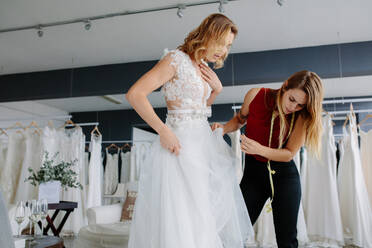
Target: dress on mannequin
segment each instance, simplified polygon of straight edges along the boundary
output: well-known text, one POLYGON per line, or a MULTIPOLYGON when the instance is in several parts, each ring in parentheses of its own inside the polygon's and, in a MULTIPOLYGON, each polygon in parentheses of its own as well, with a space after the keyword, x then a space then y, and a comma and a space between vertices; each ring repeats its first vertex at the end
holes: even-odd
POLYGON ((338 175, 338 180, 339 196, 345 243, 347 245, 355 245, 361 247, 372 247, 372 210, 368 198, 368 194, 364 178, 358 144, 357 130, 355 117, 349 114, 349 124, 346 129, 344 126, 344 135, 343 150, 340 161, 338 175))

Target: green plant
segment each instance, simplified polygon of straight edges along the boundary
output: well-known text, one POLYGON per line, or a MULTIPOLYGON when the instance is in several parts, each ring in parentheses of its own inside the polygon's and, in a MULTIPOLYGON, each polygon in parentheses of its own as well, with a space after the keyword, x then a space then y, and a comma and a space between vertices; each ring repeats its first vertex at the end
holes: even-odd
POLYGON ((56 153, 52 159, 49 159, 49 155, 48 152, 45 152, 45 157, 44 161, 42 165, 38 171, 34 171, 33 169, 29 167, 28 170, 31 174, 28 178, 25 179, 25 182, 29 180, 32 185, 37 186, 38 184, 45 183, 51 181, 61 181, 61 187, 66 190, 68 188, 77 188, 84 189, 80 182, 78 182, 77 177, 77 173, 71 168, 76 165, 77 160, 70 162, 61 161, 58 163, 54 163, 54 159, 57 157, 58 153, 56 153))

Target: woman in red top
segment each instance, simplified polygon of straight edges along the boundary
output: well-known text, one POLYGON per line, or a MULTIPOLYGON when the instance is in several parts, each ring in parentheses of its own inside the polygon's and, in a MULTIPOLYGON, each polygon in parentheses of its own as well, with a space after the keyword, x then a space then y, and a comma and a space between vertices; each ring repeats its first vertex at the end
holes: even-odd
POLYGON ((267 199, 271 198, 271 206, 267 206, 270 211, 272 207, 277 242, 279 248, 286 247, 298 247, 297 234, 297 222, 298 212, 301 196, 301 188, 299 174, 292 159, 304 143, 311 152, 318 154, 320 150, 320 141, 322 130, 321 118, 323 91, 321 80, 316 73, 305 70, 295 73, 284 82, 281 88, 277 90, 265 88, 252 88, 246 95, 240 112, 224 125, 216 123, 211 128, 223 127, 225 134, 236 130, 246 123, 246 134, 241 136, 241 147, 246 156, 245 170, 243 178, 240 184, 252 223, 256 221, 262 210, 267 199))

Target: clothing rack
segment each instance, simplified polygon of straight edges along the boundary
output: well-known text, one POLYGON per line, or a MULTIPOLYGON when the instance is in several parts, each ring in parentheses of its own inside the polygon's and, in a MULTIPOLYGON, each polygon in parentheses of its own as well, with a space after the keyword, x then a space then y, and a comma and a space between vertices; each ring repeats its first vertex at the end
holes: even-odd
MULTIPOLYGON (((110 143, 136 143, 134 142, 143 143, 152 143, 152 141, 144 140, 134 140, 136 141, 130 140, 116 140, 112 141, 104 141, 100 142, 103 144, 110 143)), ((85 143, 90 143, 90 141, 86 141, 85 143)))
MULTIPOLYGON (((87 123, 75 123, 75 125, 80 126, 99 126, 99 122, 91 122, 87 123)), ((69 124, 65 126, 68 126, 66 127, 74 126, 74 124, 69 124)))
MULTIPOLYGON (((372 98, 356 98, 352 99, 345 99, 329 100, 325 100, 321 103, 324 105, 325 104, 332 104, 343 103, 341 104, 348 103, 366 102, 372 102, 372 98)), ((232 106, 233 111, 234 110, 241 109, 241 105, 236 105, 232 106)), ((370 111, 371 113, 372 111, 372 110, 370 111)))
POLYGON ((72 115, 60 115, 56 116, 46 116, 34 118, 27 118, 9 119, 0 119, 0 123, 2 121, 10 122, 27 121, 47 120, 58 120, 63 119, 61 120, 67 119, 71 119, 72 117, 72 115))

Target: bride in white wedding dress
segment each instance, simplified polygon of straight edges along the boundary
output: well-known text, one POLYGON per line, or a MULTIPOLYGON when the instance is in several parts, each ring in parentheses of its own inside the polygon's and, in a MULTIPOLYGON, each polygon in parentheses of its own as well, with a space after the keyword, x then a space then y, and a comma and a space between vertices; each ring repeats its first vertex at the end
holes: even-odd
POLYGON ((147 160, 141 166, 138 194, 131 229, 129 243, 129 248, 243 248, 253 235, 253 230, 249 217, 237 180, 235 169, 235 161, 230 147, 224 142, 221 129, 212 132, 206 117, 210 116, 210 106, 217 95, 222 89, 222 85, 217 76, 204 61, 215 63, 216 68, 221 67, 238 30, 231 20, 221 14, 212 14, 203 21, 200 26, 191 32, 185 40, 184 44, 172 51, 167 51, 162 59, 133 85, 125 96, 137 112, 159 135, 152 148, 147 160), (161 86, 168 108, 166 123, 162 122, 155 113, 146 96, 161 86))

